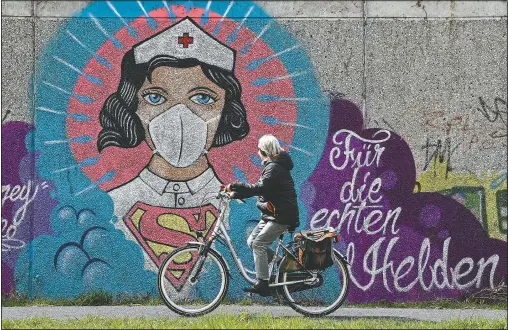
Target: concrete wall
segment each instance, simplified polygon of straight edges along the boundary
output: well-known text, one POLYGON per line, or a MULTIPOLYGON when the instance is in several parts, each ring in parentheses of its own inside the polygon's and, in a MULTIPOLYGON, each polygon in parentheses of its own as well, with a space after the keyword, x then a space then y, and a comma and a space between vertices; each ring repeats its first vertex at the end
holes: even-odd
MULTIPOLYGON (((136 1, 112 1, 119 16, 104 2, 72 1, 2 1, 2 294, 17 292, 49 297, 72 296, 99 288, 120 294, 156 293, 155 270, 160 259, 173 247, 183 243, 161 226, 154 237, 147 237, 133 223, 136 207, 150 213, 175 217, 169 222, 189 221, 182 207, 196 207, 192 193, 181 206, 168 204, 129 184, 150 162, 153 146, 150 139, 128 149, 125 136, 99 153, 98 135, 107 125, 98 121, 105 101, 118 87, 122 58, 131 47, 174 23, 187 15, 203 25, 203 29, 237 51, 235 74, 242 86, 242 100, 250 129, 249 135, 220 148, 211 148, 207 157, 214 177, 205 188, 215 190, 220 182, 255 180, 261 171, 256 152, 258 136, 273 132, 285 143, 297 165, 293 173, 300 200, 300 229, 328 225, 340 228, 344 240, 335 247, 350 257, 353 280, 349 301, 434 299, 438 297, 458 297, 470 290, 494 285, 506 278, 507 188, 507 9, 504 1, 372 1, 281 1, 235 2, 223 23, 219 23, 230 2, 212 1, 209 14, 204 13, 208 2, 169 1, 170 15, 161 1, 142 2, 151 18, 147 19, 136 1), (438 269, 445 262, 447 271, 438 279, 438 269), (246 52, 241 51, 258 36, 259 40, 246 52), (268 82, 261 78, 285 77, 268 82), (410 264, 404 276, 399 273, 410 264), (145 204, 156 207, 149 212, 145 204), (265 63, 255 60, 270 57, 265 63), (370 198, 365 193, 373 188, 370 198)), ((236 247, 252 268, 251 254, 244 242, 258 214, 252 201, 245 206, 232 205, 229 220, 236 247)), ((239 299, 244 282, 235 269, 230 296, 239 299)), ((186 185, 203 171, 192 164, 183 180, 186 185)), ((210 224, 203 222, 184 231, 190 241, 200 225, 206 232, 210 224)), ((205 120, 208 115, 195 110, 205 120)))

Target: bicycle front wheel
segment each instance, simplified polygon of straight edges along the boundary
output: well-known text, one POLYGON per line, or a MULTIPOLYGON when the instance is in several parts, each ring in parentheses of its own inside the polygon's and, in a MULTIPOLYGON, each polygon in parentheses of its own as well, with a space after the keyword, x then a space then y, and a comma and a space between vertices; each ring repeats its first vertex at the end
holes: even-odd
POLYGON ((333 265, 323 270, 310 271, 314 276, 314 281, 308 271, 302 270, 279 273, 278 279, 278 283, 301 280, 305 280, 307 282, 290 285, 283 285, 280 290, 287 303, 291 308, 300 313, 307 316, 322 316, 327 315, 335 311, 346 300, 349 284, 349 274, 345 262, 337 256, 337 252, 334 252, 332 257, 334 261, 333 265))
POLYGON ((199 255, 200 245, 189 245, 176 249, 167 256, 159 268, 158 281, 159 292, 165 303, 170 309, 179 314, 185 316, 199 316, 211 312, 220 304, 228 289, 229 281, 227 267, 222 257, 214 249, 209 249, 206 255, 199 255))

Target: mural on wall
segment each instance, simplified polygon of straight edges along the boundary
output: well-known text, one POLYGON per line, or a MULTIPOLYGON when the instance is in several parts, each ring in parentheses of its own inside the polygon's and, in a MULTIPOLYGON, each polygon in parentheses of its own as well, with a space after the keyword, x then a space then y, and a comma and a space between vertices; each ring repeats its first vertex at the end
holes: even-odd
MULTIPOLYGON (((58 188, 58 204, 51 221, 63 226, 52 236, 45 236, 31 242, 42 263, 32 266, 40 284, 27 283, 23 276, 30 265, 28 253, 20 256, 16 270, 18 291, 39 290, 42 295, 72 296, 84 291, 101 287, 114 292, 152 292, 156 291, 155 272, 160 262, 168 252, 188 241, 196 240, 196 230, 207 233, 217 217, 216 200, 199 210, 203 197, 217 192, 222 182, 256 180, 261 170, 261 161, 256 155, 258 137, 275 129, 282 143, 301 165, 295 174, 295 181, 302 182, 311 172, 320 155, 308 150, 321 150, 326 133, 318 128, 327 128, 328 100, 319 89, 305 53, 294 39, 254 3, 215 2, 116 1, 93 3, 77 16, 81 18, 69 20, 40 57, 38 69, 35 144, 42 156, 36 167, 41 175, 52 179, 58 188), (132 282, 104 283, 111 273, 123 273, 134 266, 140 273, 127 275, 134 281, 143 282, 126 289, 132 282), (100 247, 114 241, 122 244, 102 253, 100 247), (65 268, 70 258, 76 258, 75 269, 65 268), (84 211, 90 219, 85 225, 78 219, 84 211), (112 13, 122 18, 116 20, 106 20, 112 13), (66 277, 58 282, 54 281, 55 276, 66 277)), ((250 225, 249 220, 258 217, 254 204, 250 202, 245 206, 232 208, 232 236, 242 237, 250 225)), ((186 274, 178 274, 171 282, 178 288, 186 274)), ((239 296, 242 283, 240 279, 230 294, 239 296)), ((237 250, 251 254, 240 239, 237 250)))
MULTIPOLYGON (((257 180, 263 166, 256 154, 259 136, 273 132, 290 153, 296 165, 292 173, 300 200, 301 229, 331 226, 340 229, 342 240, 336 245, 351 261, 352 283, 349 298, 353 303, 380 300, 418 300, 460 296, 469 290, 492 286, 506 279, 506 241, 506 222, 506 172, 468 181, 438 157, 452 153, 452 145, 441 141, 435 154, 429 153, 427 168, 417 179, 413 154, 404 140, 392 131, 376 128, 364 129, 361 112, 355 104, 338 98, 331 101, 321 93, 304 48, 280 25, 255 4, 247 1, 96 1, 63 24, 37 60, 35 112, 37 127, 28 135, 31 125, 7 123, 1 129, 12 127, 9 144, 34 145, 34 154, 19 148, 9 149, 31 165, 32 172, 21 171, 23 162, 5 168, 5 173, 21 168, 2 183, 2 238, 8 238, 6 250, 1 253, 10 261, 1 267, 15 274, 6 277, 6 293, 13 291, 52 298, 69 297, 99 289, 118 294, 157 294, 156 269, 166 254, 186 242, 197 240, 198 230, 207 236, 217 217, 217 201, 208 202, 200 209, 203 198, 217 192, 221 183, 257 180), (15 212, 23 208, 22 183, 41 186, 32 203, 34 211, 30 236, 23 236, 15 212)), ((260 217, 253 200, 243 205, 232 203, 228 217, 235 248, 248 268, 253 268, 252 255, 245 242, 253 220, 260 217)), ((234 266, 229 294, 234 299, 243 297, 244 281, 234 266)), ((180 290, 188 272, 166 274, 176 289, 180 290)), ((498 111, 494 121, 506 120, 498 111)), ((234 263, 228 253, 224 254, 231 267, 234 263)))

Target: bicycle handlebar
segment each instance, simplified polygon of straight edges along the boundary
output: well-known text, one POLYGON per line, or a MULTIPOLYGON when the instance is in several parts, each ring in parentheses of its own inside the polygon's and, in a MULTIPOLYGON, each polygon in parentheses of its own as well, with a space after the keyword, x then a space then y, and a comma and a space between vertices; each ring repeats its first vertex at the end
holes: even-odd
POLYGON ((229 194, 222 190, 220 190, 217 194, 216 198, 218 199, 223 198, 230 199, 230 198, 229 194))
POLYGON ((245 202, 243 199, 239 198, 231 198, 231 196, 226 192, 222 189, 220 189, 216 197, 217 199, 224 198, 229 200, 234 199, 235 199, 242 202, 242 203, 246 203, 245 202))

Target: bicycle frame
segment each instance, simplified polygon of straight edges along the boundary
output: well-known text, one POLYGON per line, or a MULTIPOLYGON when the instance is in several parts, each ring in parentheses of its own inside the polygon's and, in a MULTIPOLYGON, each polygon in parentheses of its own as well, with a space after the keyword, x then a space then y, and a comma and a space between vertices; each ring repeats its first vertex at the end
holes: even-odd
MULTIPOLYGON (((255 284, 257 279, 250 277, 248 273, 255 274, 255 273, 245 268, 235 249, 224 225, 225 214, 230 202, 229 196, 225 192, 220 192, 215 198, 220 198, 219 208, 220 212, 212 233, 207 242, 200 243, 203 247, 202 251, 200 251, 200 254, 206 254, 211 245, 215 240, 220 239, 225 242, 233 258, 238 269, 245 280, 251 284, 255 284)), ((312 277, 307 279, 278 283, 270 283, 268 287, 276 287, 285 285, 302 283, 315 280, 317 278, 317 274, 312 273, 304 268, 303 270, 307 271, 312 277)), ((283 233, 279 238, 275 252, 275 256, 277 256, 281 247, 289 253, 294 256, 284 245, 281 237, 286 233, 283 233)), ((274 263, 272 263, 269 270, 270 278, 271 280, 273 273, 274 263)), ((204 259, 203 261, 197 265, 197 270, 195 276, 200 272, 204 259)), ((194 242, 190 244, 196 244, 194 242)))

